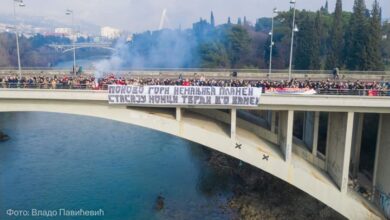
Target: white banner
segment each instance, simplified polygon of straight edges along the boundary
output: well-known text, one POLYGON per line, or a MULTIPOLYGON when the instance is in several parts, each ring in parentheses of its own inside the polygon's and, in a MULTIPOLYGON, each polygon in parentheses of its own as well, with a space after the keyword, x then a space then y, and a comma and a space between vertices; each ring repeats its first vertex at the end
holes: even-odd
POLYGON ((262 88, 244 87, 215 87, 193 86, 135 86, 111 85, 107 88, 109 92, 108 97, 109 104, 149 105, 209 105, 232 106, 257 106, 260 102, 260 97, 262 92, 262 88))

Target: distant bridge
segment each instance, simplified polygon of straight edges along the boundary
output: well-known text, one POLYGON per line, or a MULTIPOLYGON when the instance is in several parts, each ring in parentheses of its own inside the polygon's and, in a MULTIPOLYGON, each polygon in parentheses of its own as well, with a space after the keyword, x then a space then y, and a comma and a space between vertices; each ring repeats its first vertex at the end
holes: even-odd
POLYGON ((54 48, 63 52, 64 53, 71 51, 75 50, 74 49, 91 48, 98 48, 110 50, 115 51, 117 51, 117 49, 113 47, 112 48, 112 43, 75 43, 74 45, 72 44, 50 44, 47 46, 54 48))
POLYGON ((258 107, 206 106, 143 106, 109 105, 107 91, 69 90, 46 90, 0 89, 0 112, 26 112, 31 111, 73 114, 104 118, 144 127, 167 133, 198 143, 229 155, 265 171, 285 181, 307 193, 350 219, 386 219, 385 215, 390 216, 390 98, 378 97, 334 96, 262 95, 261 103, 258 107), (364 116, 368 113, 379 113, 379 122, 373 181, 367 190, 373 189, 373 194, 367 197, 362 195, 350 186, 350 182, 358 173, 364 116), (320 152, 318 144, 320 120, 320 112, 328 113, 326 152, 320 152), (294 112, 304 112, 303 139, 293 137, 294 119, 294 112))

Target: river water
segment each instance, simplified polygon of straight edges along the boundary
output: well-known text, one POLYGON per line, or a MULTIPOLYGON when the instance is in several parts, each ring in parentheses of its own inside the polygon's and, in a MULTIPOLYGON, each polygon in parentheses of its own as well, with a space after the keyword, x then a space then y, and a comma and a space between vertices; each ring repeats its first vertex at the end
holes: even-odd
MULTIPOLYGON (((104 210, 104 217, 80 217, 76 219, 105 219, 109 220, 144 219, 227 219, 232 218, 232 213, 221 207, 232 193, 229 184, 230 176, 216 174, 206 163, 205 153, 201 146, 163 133, 108 120, 70 115, 49 113, 0 113, 0 130, 12 137, 9 141, 0 143, 0 220, 32 218, 8 216, 6 210, 27 210, 32 214, 31 209, 54 211, 59 209, 76 210, 104 210), (165 209, 159 211, 155 210, 156 197, 161 194, 164 198, 165 209)), ((61 217, 58 212, 56 219, 75 219, 72 217, 61 217)), ((49 219, 45 217, 35 217, 32 219, 49 219)))

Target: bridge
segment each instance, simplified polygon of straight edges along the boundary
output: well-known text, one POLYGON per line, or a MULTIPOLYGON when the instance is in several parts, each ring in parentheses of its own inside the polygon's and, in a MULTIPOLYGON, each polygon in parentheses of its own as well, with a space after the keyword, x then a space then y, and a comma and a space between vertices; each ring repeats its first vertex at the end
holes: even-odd
POLYGON ((265 171, 283 180, 307 193, 350 219, 385 219, 390 217, 390 135, 390 98, 381 97, 337 96, 262 95, 259 107, 243 107, 189 106, 185 105, 169 106, 144 106, 108 105, 108 91, 23 89, 0 89, 0 112, 52 112, 104 118, 160 131, 192 141, 236 158, 265 171), (367 113, 379 113, 379 124, 372 182, 367 186, 372 193, 365 194, 353 188, 352 179, 356 178, 360 161, 361 139, 363 127, 363 119, 367 113), (328 114, 326 149, 321 151, 318 145, 320 121, 320 113, 328 114), (293 136, 294 116, 299 112, 304 114, 303 137, 299 138, 293 136))
POLYGON ((73 44, 50 44, 47 46, 54 48, 63 52, 64 53, 71 51, 75 50, 73 49, 91 48, 98 48, 110 50, 115 51, 117 51, 118 50, 113 47, 112 48, 112 43, 77 43, 73 44))

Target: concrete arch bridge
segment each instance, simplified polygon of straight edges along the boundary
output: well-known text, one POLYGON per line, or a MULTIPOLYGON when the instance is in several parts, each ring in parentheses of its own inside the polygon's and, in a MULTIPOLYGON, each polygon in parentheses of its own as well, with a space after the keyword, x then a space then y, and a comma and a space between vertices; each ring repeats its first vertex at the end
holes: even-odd
POLYGON ((63 52, 64 53, 79 49, 86 48, 97 48, 109 50, 116 52, 117 50, 114 46, 113 48, 111 43, 75 43, 74 45, 72 44, 51 44, 47 46, 54 48, 63 52))
POLYGON ((31 111, 65 113, 103 118, 123 122, 156 130, 180 137, 203 145, 241 160, 267 172, 285 181, 307 193, 350 219, 384 219, 389 216, 390 204, 390 135, 390 99, 381 97, 331 96, 279 96, 266 95, 262 96, 261 105, 253 108, 242 108, 228 107, 221 109, 211 106, 197 106, 196 108, 187 106, 141 107, 108 104, 106 91, 41 90, 2 89, 0 93, 0 112, 22 112, 31 111), (363 128, 363 119, 366 112, 379 114, 379 121, 374 172, 371 184, 372 194, 364 196, 352 189, 350 183, 357 174, 360 160, 361 135, 363 128), (328 116, 326 149, 321 151, 318 140, 319 136, 320 112, 326 112, 328 116), (295 111, 304 114, 303 135, 300 139, 293 136, 295 111))

